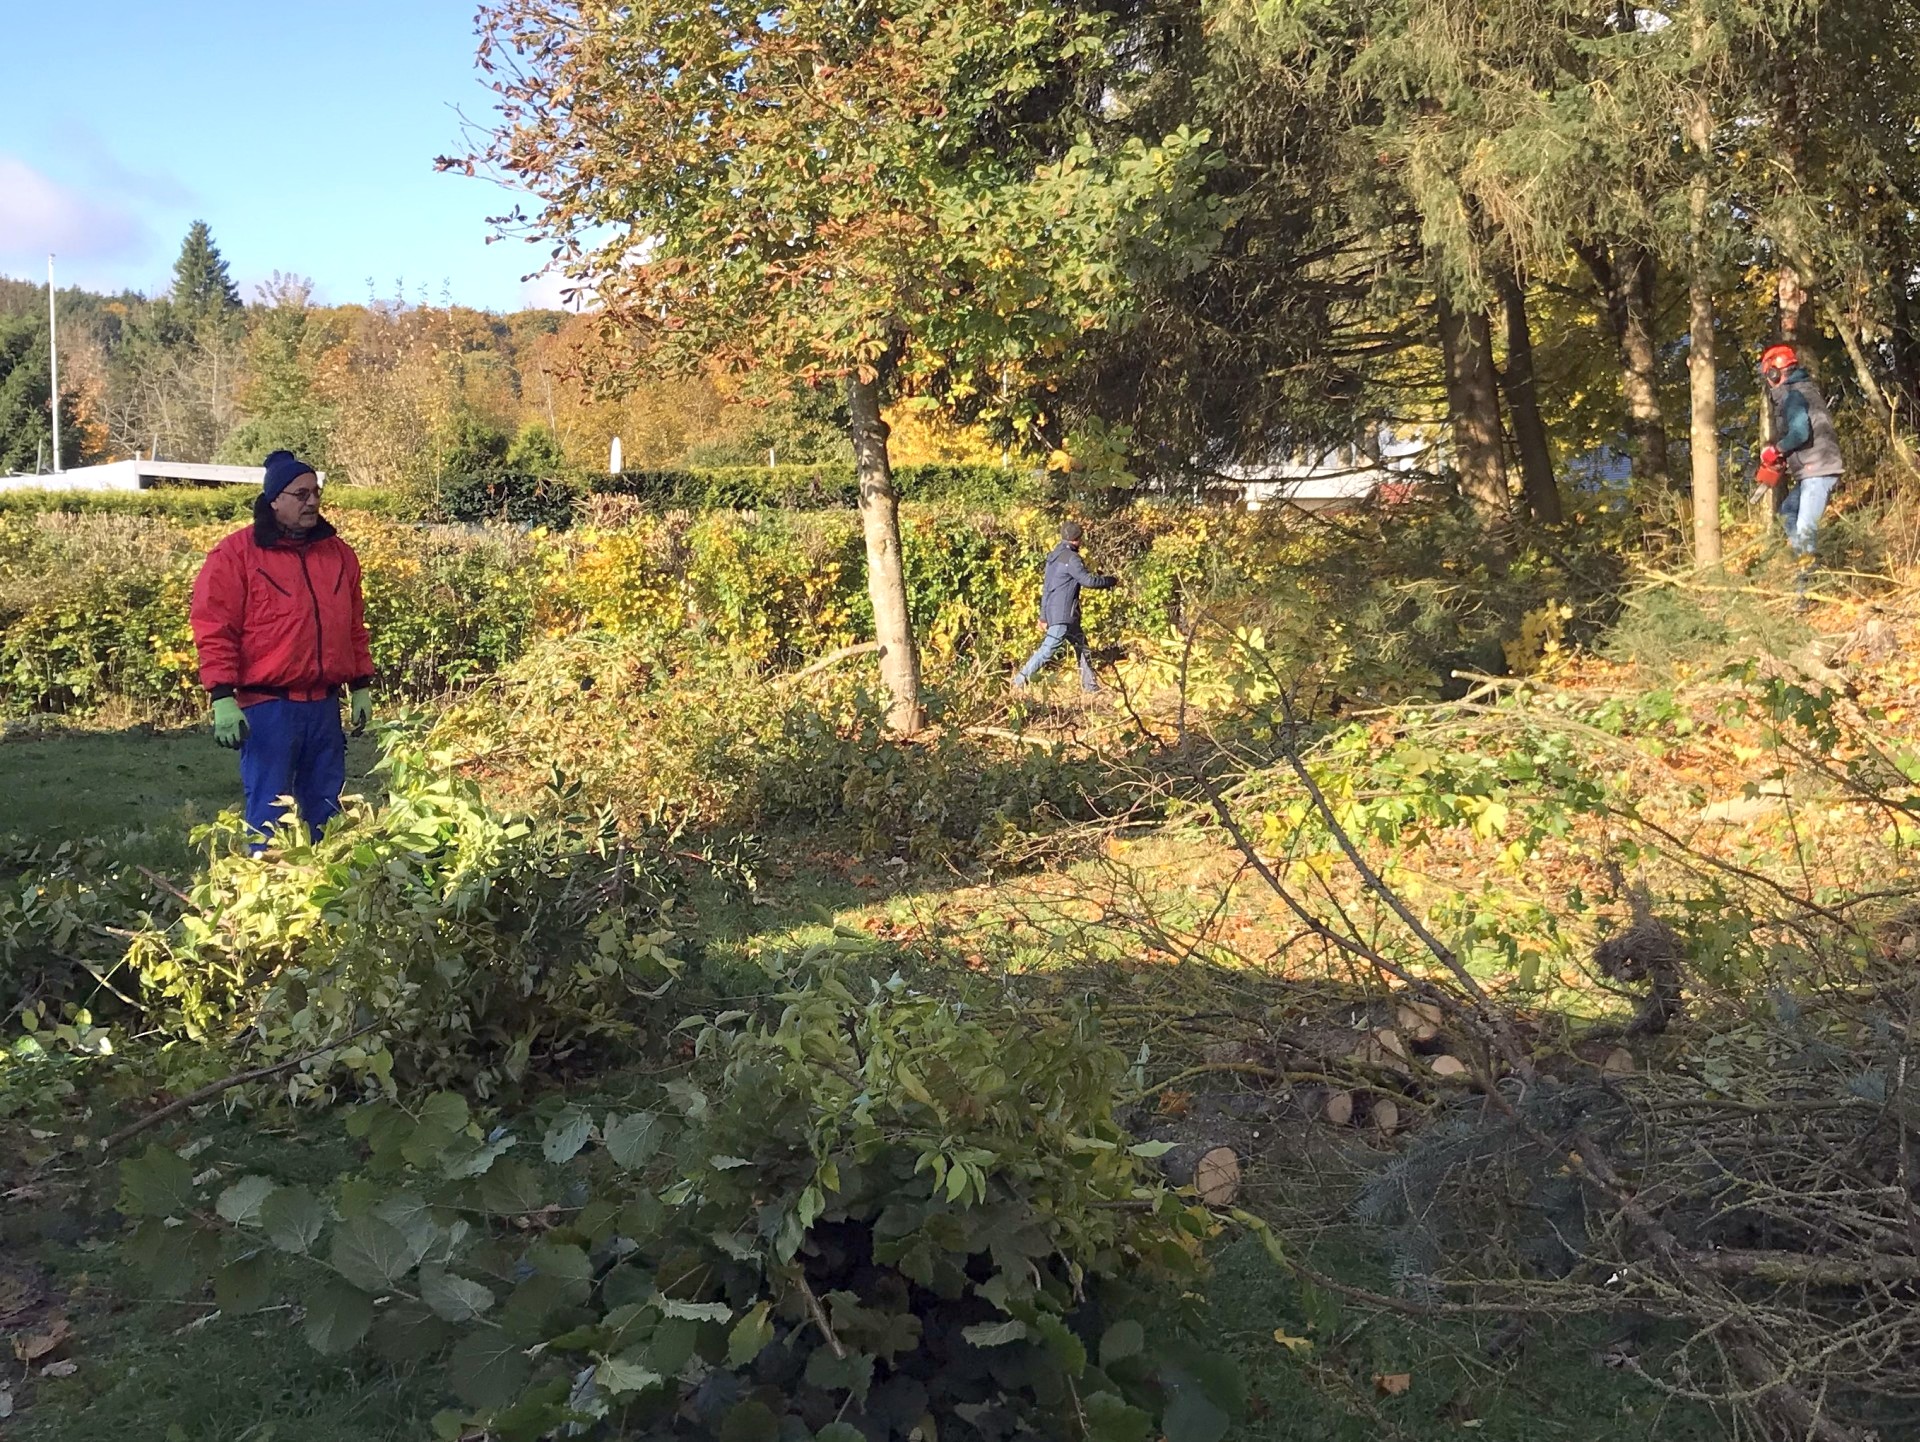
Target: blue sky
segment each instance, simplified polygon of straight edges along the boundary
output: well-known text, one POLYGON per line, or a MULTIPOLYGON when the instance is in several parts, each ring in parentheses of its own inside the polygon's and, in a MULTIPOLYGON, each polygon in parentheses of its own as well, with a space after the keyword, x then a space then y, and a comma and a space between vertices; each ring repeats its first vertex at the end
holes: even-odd
POLYGON ((433 156, 462 148, 460 113, 484 123, 493 113, 474 58, 473 0, 313 0, 289 5, 267 0, 67 0, 63 2, 9 6, 7 80, 0 88, 0 274, 44 280, 46 251, 58 251, 59 282, 101 289, 163 290, 189 221, 206 219, 244 296, 276 270, 310 277, 324 303, 364 301, 369 282, 385 298, 404 280, 406 295, 507 311, 554 295, 558 282, 520 280, 543 263, 546 251, 515 239, 487 244, 486 216, 511 208, 511 194, 488 180, 433 173, 433 156))

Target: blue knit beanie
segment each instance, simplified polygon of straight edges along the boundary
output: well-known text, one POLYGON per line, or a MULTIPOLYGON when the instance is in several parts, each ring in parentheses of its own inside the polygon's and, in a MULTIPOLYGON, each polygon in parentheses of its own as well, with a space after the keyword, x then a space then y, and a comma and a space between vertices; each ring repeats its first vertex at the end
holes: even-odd
POLYGON ((290 485, 302 475, 315 474, 311 466, 300 460, 287 450, 275 450, 264 459, 263 498, 269 502, 273 501, 290 485))

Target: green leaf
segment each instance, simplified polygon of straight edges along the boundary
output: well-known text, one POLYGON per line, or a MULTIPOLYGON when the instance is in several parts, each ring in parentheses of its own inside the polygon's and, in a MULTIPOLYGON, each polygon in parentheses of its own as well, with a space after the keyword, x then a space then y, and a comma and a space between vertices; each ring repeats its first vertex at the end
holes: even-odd
POLYGON ((196 1203, 192 1169, 188 1161, 173 1151, 155 1143, 149 1145, 141 1157, 122 1162, 120 1167, 121 1187, 120 1210, 129 1216, 180 1217, 190 1213, 196 1203))
POLYGON ((865 1434, 849 1423, 835 1421, 819 1429, 814 1435, 815 1442, 866 1442, 865 1434))
POLYGON ((1220 1442, 1227 1432, 1230 1420, 1227 1413, 1213 1403, 1195 1386, 1182 1386, 1175 1391, 1163 1414, 1162 1430, 1168 1442, 1220 1442))
POLYGON ((593 1274, 592 1264, 585 1251, 577 1245, 561 1243, 544 1238, 530 1245, 526 1254, 526 1262, 539 1274, 567 1282, 586 1283, 591 1281, 593 1274))
POLYGON ((310 1346, 323 1355, 336 1356, 351 1350, 366 1334, 373 1318, 372 1300, 367 1294, 338 1279, 328 1282, 306 1302, 305 1335, 310 1346))
POLYGON ((731 1408, 721 1423, 718 1433, 719 1442, 776 1442, 780 1429, 779 1420, 765 1404, 757 1400, 748 1400, 731 1408))
POLYGON ((481 1143, 464 1136, 456 1137, 448 1147, 438 1155, 443 1175, 452 1180, 469 1179, 487 1174, 496 1161, 516 1144, 516 1138, 509 1134, 489 1142, 481 1143))
POLYGON ((1003 1345, 1026 1339, 1028 1335, 1027 1325, 1017 1319, 1008 1319, 998 1323, 980 1323, 962 1329, 962 1337, 973 1346, 985 1348, 1003 1345))
POLYGON ((1148 1413, 1130 1405, 1115 1393, 1102 1391, 1088 1395, 1082 1404, 1087 1421, 1087 1442, 1147 1442, 1154 1434, 1153 1419, 1148 1413))
POLYGON ((421 1124, 437 1127, 449 1133, 461 1133, 467 1126, 470 1119, 469 1107, 465 1098, 455 1093, 442 1091, 432 1094, 420 1106, 419 1119, 421 1124))
POLYGON ((484 1285, 449 1273, 441 1266, 422 1267, 419 1282, 421 1299, 437 1314, 449 1322, 462 1323, 470 1321, 485 1313, 495 1302, 494 1294, 484 1285))
POLYGON ((734 1368, 742 1368, 752 1362, 773 1339, 774 1330, 769 1317, 770 1302, 763 1300, 748 1311, 731 1329, 728 1341, 728 1365, 734 1368))
POLYGON ((709 1164, 716 1170, 730 1170, 750 1167, 754 1164, 748 1159, 736 1156, 723 1154, 717 1154, 709 1157, 709 1164))
POLYGON ((641 1112, 618 1117, 610 1116, 603 1130, 604 1143, 615 1164, 626 1170, 636 1170, 645 1165, 659 1150, 665 1139, 665 1126, 661 1118, 652 1113, 641 1112))
POLYGON ((236 1225, 257 1225, 262 1205, 274 1190, 276 1185, 269 1179, 259 1176, 247 1176, 225 1189, 216 1202, 216 1212, 224 1219, 236 1225))
POLYGON ((355 1286, 370 1293, 382 1293, 390 1290, 408 1275, 419 1258, 406 1236, 399 1229, 375 1216, 366 1215, 350 1219, 336 1232, 330 1258, 334 1269, 355 1286))
POLYGON ((327 1210, 310 1192, 300 1187, 281 1187, 271 1193, 260 1206, 259 1223, 274 1246, 283 1251, 296 1254, 307 1254, 321 1236, 328 1220, 327 1210))
POLYGON ((1078 1377, 1084 1373, 1087 1357, 1084 1344, 1057 1316, 1043 1312, 1036 1317, 1033 1327, 1049 1353, 1071 1377, 1078 1377))
POLYGON ((806 1381, 811 1385, 825 1389, 847 1391, 858 1403, 864 1403, 872 1381, 875 1360, 869 1353, 849 1352, 845 1357, 835 1357, 829 1348, 822 1347, 811 1353, 805 1372, 806 1381))
POLYGON ((214 1275, 214 1294, 216 1303, 222 1313, 231 1316, 242 1316, 259 1310, 268 1300, 271 1277, 271 1266, 266 1256, 256 1254, 233 1261, 222 1268, 214 1275))
POLYGON ((1174 1149, 1174 1143, 1163 1141, 1150 1141, 1132 1145, 1127 1149, 1131 1155, 1145 1159, 1157 1159, 1174 1149))
POLYGON ((521 1347, 495 1328, 482 1328, 469 1333, 458 1342, 449 1357, 446 1368, 447 1381, 458 1397, 474 1408, 488 1410, 504 1407, 516 1399, 525 1386, 531 1371, 531 1363, 521 1347))
POLYGON ((1100 1365, 1104 1368, 1137 1355, 1144 1349, 1145 1337, 1143 1325, 1132 1319, 1123 1319, 1110 1327, 1102 1337, 1099 1348, 1100 1365))
POLYGON ((527 1163, 514 1159, 495 1165, 480 1180, 480 1201, 488 1211, 505 1216, 525 1215, 539 1210, 545 1203, 545 1191, 539 1176, 527 1163))
POLYGON ((609 1358, 600 1362, 595 1371, 595 1381, 604 1390, 616 1398, 639 1393, 664 1384, 666 1380, 663 1376, 638 1362, 624 1358, 609 1358))
POLYGON ((572 1159, 585 1145, 592 1131, 592 1120, 584 1110, 569 1108, 561 1113, 547 1130, 542 1145, 543 1154, 550 1163, 560 1165, 572 1159))

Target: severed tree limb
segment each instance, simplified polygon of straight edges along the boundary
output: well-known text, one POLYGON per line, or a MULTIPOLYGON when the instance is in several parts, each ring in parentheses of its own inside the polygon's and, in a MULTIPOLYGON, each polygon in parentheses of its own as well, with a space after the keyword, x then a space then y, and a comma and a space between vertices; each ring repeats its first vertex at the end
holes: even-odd
POLYGON ((210 1100, 235 1087, 266 1079, 289 1070, 326 1053, 341 1048, 385 1023, 385 1018, 367 1024, 339 1039, 282 1061, 234 1074, 212 1083, 173 1101, 111 1134, 98 1144, 102 1153, 108 1152, 129 1139, 181 1112, 210 1100))
POLYGON ((857 656, 876 653, 881 650, 881 644, 875 641, 868 641, 840 647, 785 678, 789 681, 798 681, 827 670, 841 661, 857 656))

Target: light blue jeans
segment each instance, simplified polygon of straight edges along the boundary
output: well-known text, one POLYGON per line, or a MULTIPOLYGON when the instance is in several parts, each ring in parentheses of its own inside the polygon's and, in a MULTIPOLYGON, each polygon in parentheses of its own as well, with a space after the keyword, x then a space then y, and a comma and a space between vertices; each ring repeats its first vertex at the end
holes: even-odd
POLYGON ((1818 525, 1826 508, 1832 490, 1840 477, 1836 475, 1803 477, 1789 490, 1781 502, 1780 517, 1787 534, 1791 549, 1798 555, 1805 557, 1814 554, 1818 525))
POLYGON ((1042 642, 1020 671, 1018 678, 1019 684, 1024 686, 1064 647, 1070 643, 1074 650, 1079 667, 1082 689, 1090 692, 1100 689, 1091 662, 1091 653, 1085 632, 1079 624, 1049 626, 1042 642))

